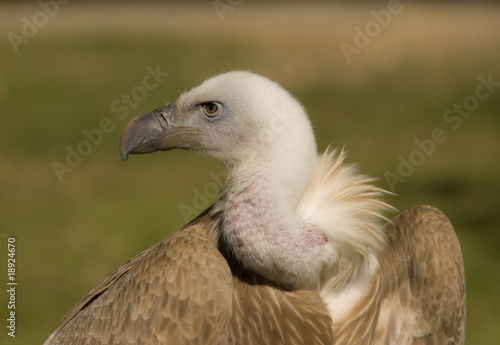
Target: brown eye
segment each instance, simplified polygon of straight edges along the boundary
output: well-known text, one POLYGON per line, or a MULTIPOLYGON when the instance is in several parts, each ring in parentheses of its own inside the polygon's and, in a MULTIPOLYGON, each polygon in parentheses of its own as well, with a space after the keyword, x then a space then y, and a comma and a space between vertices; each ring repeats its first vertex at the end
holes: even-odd
POLYGON ((207 102, 202 105, 205 115, 209 117, 214 117, 218 115, 219 111, 219 104, 214 102, 207 102))

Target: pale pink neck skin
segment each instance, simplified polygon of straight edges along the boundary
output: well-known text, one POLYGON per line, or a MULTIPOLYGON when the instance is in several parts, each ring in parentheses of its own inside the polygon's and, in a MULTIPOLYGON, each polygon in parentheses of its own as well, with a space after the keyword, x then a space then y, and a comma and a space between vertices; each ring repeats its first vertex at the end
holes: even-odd
POLYGON ((294 208, 290 205, 296 205, 297 200, 290 203, 283 191, 286 187, 283 182, 276 178, 271 169, 251 169, 243 173, 230 174, 223 206, 224 221, 223 226, 223 236, 236 256, 246 267, 259 273, 271 280, 292 287, 308 285, 314 279, 310 273, 313 265, 311 261, 318 257, 319 252, 327 242, 326 237, 315 228, 307 223, 299 221, 294 214, 294 208))

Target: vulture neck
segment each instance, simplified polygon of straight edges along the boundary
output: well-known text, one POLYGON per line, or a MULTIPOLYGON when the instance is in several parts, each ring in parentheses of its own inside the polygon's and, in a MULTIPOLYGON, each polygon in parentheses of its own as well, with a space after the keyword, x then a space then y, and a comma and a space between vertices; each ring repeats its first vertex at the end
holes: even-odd
POLYGON ((313 255, 326 244, 326 238, 316 229, 306 227, 295 217, 295 209, 309 180, 317 154, 313 152, 310 158, 293 157, 297 159, 288 163, 279 159, 262 157, 229 169, 227 186, 224 192, 221 205, 223 216, 222 236, 238 260, 248 269, 256 272, 276 283, 288 288, 311 286, 316 279, 312 275, 308 275, 308 263, 313 255), (299 167, 296 162, 304 163, 299 167))

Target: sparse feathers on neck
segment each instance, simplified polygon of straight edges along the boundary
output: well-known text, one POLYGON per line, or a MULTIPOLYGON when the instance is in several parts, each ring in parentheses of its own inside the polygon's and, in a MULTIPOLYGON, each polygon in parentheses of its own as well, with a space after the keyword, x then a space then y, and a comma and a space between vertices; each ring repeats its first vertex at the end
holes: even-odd
POLYGON ((226 207, 226 216, 231 215, 232 220, 225 223, 225 238, 230 240, 237 256, 241 255, 240 260, 250 268, 255 269, 268 278, 295 288, 318 288, 328 285, 328 289, 334 289, 350 282, 359 272, 364 262, 384 248, 386 240, 380 221, 384 219, 383 212, 392 208, 379 198, 385 191, 372 185, 373 179, 359 174, 354 166, 342 164, 346 156, 344 151, 327 150, 314 164, 310 178, 296 208, 290 209, 291 205, 281 205, 277 202, 270 182, 265 175, 258 175, 248 179, 247 184, 237 185, 230 182, 218 206, 220 209, 226 207), (257 236, 259 242, 252 245, 260 257, 247 258, 241 238, 231 238, 235 233, 241 237, 247 231, 253 234, 261 230, 262 234, 257 236), (274 236, 278 238, 283 235, 289 235, 291 240, 277 241, 277 247, 269 247, 260 242, 274 236), (317 239, 321 236, 326 237, 327 245, 321 245, 321 241, 313 240, 318 243, 306 243, 312 236, 317 239), (244 228, 232 221, 246 215, 252 215, 244 221, 244 228), (266 262, 267 258, 274 264, 270 275, 266 262), (291 254, 288 258, 294 262, 286 262, 287 257, 280 256, 283 252, 291 254), (239 204, 249 206, 235 211, 234 207, 239 204), (293 265, 297 267, 298 272, 291 272, 293 265), (252 260, 257 260, 260 266, 256 266, 252 260), (282 267, 278 268, 277 262, 282 262, 282 267), (263 189, 250 190, 259 186, 263 189), (257 208, 257 203, 265 207, 257 208), (272 233, 280 229, 278 235, 272 233))

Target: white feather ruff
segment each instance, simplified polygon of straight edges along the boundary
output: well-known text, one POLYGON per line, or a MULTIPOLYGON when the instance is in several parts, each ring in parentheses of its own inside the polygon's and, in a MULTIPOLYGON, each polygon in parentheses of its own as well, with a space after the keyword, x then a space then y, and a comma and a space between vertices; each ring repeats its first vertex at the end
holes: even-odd
POLYGON ((326 236, 336 255, 332 260, 335 261, 349 259, 349 257, 366 257, 372 253, 376 253, 386 246, 386 238, 381 221, 384 217, 383 212, 393 208, 381 200, 381 195, 388 192, 371 184, 375 180, 359 173, 353 164, 342 164, 346 156, 344 150, 328 149, 318 160, 302 197, 297 206, 296 213, 300 220, 314 225, 326 236))

